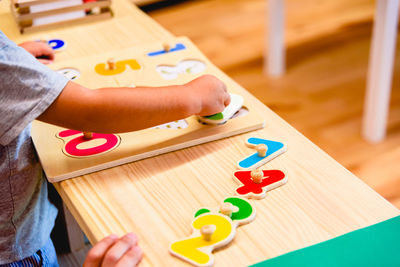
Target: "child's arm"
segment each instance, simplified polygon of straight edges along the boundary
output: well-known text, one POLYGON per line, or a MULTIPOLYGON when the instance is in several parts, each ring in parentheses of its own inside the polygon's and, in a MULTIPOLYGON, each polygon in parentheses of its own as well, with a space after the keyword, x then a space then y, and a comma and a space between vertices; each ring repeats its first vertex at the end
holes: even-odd
POLYGON ((78 130, 105 133, 117 133, 138 130, 185 118, 192 115, 211 115, 222 111, 230 103, 230 97, 224 84, 218 79, 211 75, 204 75, 184 85, 161 87, 114 88, 103 88, 95 90, 90 90, 76 83, 69 82, 59 96, 42 115, 38 116, 39 120, 64 127, 78 130))

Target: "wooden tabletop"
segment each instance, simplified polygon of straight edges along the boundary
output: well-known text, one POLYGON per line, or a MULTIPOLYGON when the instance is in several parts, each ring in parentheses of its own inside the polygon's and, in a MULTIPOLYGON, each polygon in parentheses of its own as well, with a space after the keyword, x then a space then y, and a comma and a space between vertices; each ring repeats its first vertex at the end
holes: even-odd
MULTIPOLYGON (((57 190, 91 242, 95 243, 110 233, 122 234, 133 231, 139 235, 140 245, 145 252, 141 266, 189 266, 168 253, 169 243, 190 235, 194 212, 201 207, 218 207, 223 199, 234 194, 234 190, 238 186, 232 177, 237 161, 253 152, 244 145, 246 138, 254 136, 284 142, 287 146, 287 152, 267 164, 264 168, 282 170, 289 178, 288 184, 268 193, 264 200, 250 200, 257 212, 256 219, 251 223, 238 228, 234 241, 227 247, 215 253, 216 266, 246 266, 303 247, 391 218, 400 214, 396 208, 284 121, 277 115, 243 89, 242 94, 251 97, 253 107, 266 118, 266 127, 261 130, 185 149, 68 180, 55 184, 57 190)), ((115 19, 26 36, 19 35, 9 12, 8 0, 0 2, 1 30, 17 42, 34 38, 40 35, 47 35, 68 38, 68 50, 65 55, 59 54, 59 61, 64 57, 86 55, 106 51, 117 46, 122 48, 151 40, 163 40, 173 37, 127 1, 114 1, 115 19)))

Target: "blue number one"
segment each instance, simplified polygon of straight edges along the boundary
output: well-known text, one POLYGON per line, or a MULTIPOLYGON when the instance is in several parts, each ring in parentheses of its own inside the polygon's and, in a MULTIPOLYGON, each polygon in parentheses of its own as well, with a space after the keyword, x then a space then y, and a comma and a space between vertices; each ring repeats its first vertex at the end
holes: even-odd
POLYGON ((238 162, 239 168, 244 169, 255 169, 261 166, 283 153, 288 149, 286 147, 284 143, 259 138, 251 137, 246 142, 248 146, 252 146, 254 147, 259 144, 265 144, 268 148, 267 152, 265 157, 260 157, 257 152, 245 158, 238 162))
POLYGON ((168 53, 182 50, 186 49, 186 46, 185 45, 181 43, 177 43, 174 47, 169 50, 169 52, 165 51, 166 50, 161 50, 148 53, 147 55, 150 56, 156 56, 168 53))

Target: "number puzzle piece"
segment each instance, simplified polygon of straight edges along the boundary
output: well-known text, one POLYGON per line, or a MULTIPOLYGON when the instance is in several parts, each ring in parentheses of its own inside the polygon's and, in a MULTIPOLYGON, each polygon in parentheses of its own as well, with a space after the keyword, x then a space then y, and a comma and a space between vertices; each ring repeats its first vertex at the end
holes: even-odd
POLYGON ((65 130, 60 132, 55 136, 61 139, 65 142, 63 149, 64 154, 68 156, 77 158, 81 158, 103 154, 111 151, 117 147, 120 143, 120 138, 118 135, 110 134, 104 134, 94 133, 90 140, 85 139, 83 132, 75 130, 65 130))
POLYGON ((47 43, 54 51, 60 51, 66 48, 66 42, 60 39, 50 39, 52 40, 48 40, 47 43))
POLYGON ((175 242, 170 245, 170 253, 177 257, 190 263, 195 266, 212 266, 214 262, 214 259, 212 255, 212 251, 217 248, 227 245, 234 238, 235 230, 232 220, 223 215, 216 213, 208 213, 198 216, 192 223, 192 229, 193 233, 190 237, 175 242), (216 228, 210 239, 211 240, 205 240, 200 233, 201 228, 208 225, 214 225, 216 228))
POLYGON ((156 69, 165 80, 170 80, 177 79, 180 74, 196 74, 205 71, 206 67, 205 63, 201 61, 197 60, 184 60, 180 62, 175 66, 161 65, 160 65, 156 67, 156 69))
POLYGON ((163 50, 156 51, 148 53, 147 55, 150 56, 156 56, 168 53, 182 50, 186 49, 185 45, 181 43, 178 43, 174 46, 176 47, 171 48, 169 51, 163 50))
POLYGON ((141 65, 137 62, 138 61, 133 59, 129 59, 127 60, 123 60, 115 62, 115 68, 111 69, 107 68, 105 63, 101 63, 96 65, 95 68, 96 73, 103 75, 109 76, 110 75, 115 75, 120 74, 126 71, 127 66, 128 66, 133 70, 137 70, 141 69, 141 65))
POLYGON ((236 229, 238 226, 251 221, 255 219, 255 211, 251 204, 245 199, 238 197, 229 197, 224 200, 224 203, 229 203, 238 210, 233 210, 231 217, 222 214, 217 212, 212 212, 206 208, 202 208, 196 212, 194 221, 192 223, 192 229, 193 233, 190 237, 174 242, 170 246, 170 253, 175 256, 196 266, 212 266, 215 261, 211 251, 226 245, 232 241, 236 233, 236 229), (213 226, 214 232, 207 233, 207 236, 203 230, 205 227, 209 228, 213 226))
POLYGON ((224 110, 225 111, 209 116, 198 116, 198 119, 202 122, 215 125, 218 124, 222 124, 226 122, 231 118, 232 118, 235 113, 240 110, 243 105, 244 100, 242 96, 236 94, 232 94, 230 93, 231 98, 231 102, 230 103, 224 110))
POLYGON ((236 171, 234 174, 234 179, 240 182, 243 185, 239 187, 234 191, 239 195, 248 198, 261 199, 265 197, 267 192, 287 183, 288 179, 282 171, 278 170, 262 170, 263 177, 260 183, 257 183, 252 179, 251 174, 252 171, 236 171))
POLYGON ((258 155, 258 152, 255 153, 243 159, 237 163, 239 168, 244 169, 253 169, 257 168, 261 166, 285 152, 287 149, 284 143, 260 138, 251 137, 246 141, 246 145, 253 148, 257 145, 262 144, 266 145, 268 149, 266 155, 263 157, 258 155))

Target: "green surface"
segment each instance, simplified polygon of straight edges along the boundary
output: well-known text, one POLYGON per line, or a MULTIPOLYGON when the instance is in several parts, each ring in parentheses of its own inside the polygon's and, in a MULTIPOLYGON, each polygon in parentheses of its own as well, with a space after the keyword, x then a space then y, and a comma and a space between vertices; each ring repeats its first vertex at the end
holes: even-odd
POLYGON ((210 212, 210 210, 205 208, 201 208, 203 209, 200 209, 196 212, 194 216, 195 218, 202 214, 210 212))
POLYGON ((252 265, 253 267, 300 266, 314 267, 319 266, 338 266, 342 267, 367 266, 400 266, 400 216, 398 216, 383 222, 358 230, 343 235, 315 245, 301 249, 252 265))
POLYGON ((224 202, 226 202, 230 203, 235 206, 239 208, 240 209, 236 212, 233 212, 231 217, 232 221, 237 220, 243 220, 248 218, 252 215, 253 211, 253 209, 249 202, 243 199, 235 197, 231 197, 224 200, 224 202))
POLYGON ((207 118, 211 120, 219 120, 223 119, 223 114, 221 113, 216 113, 216 114, 208 116, 204 116, 207 118))

